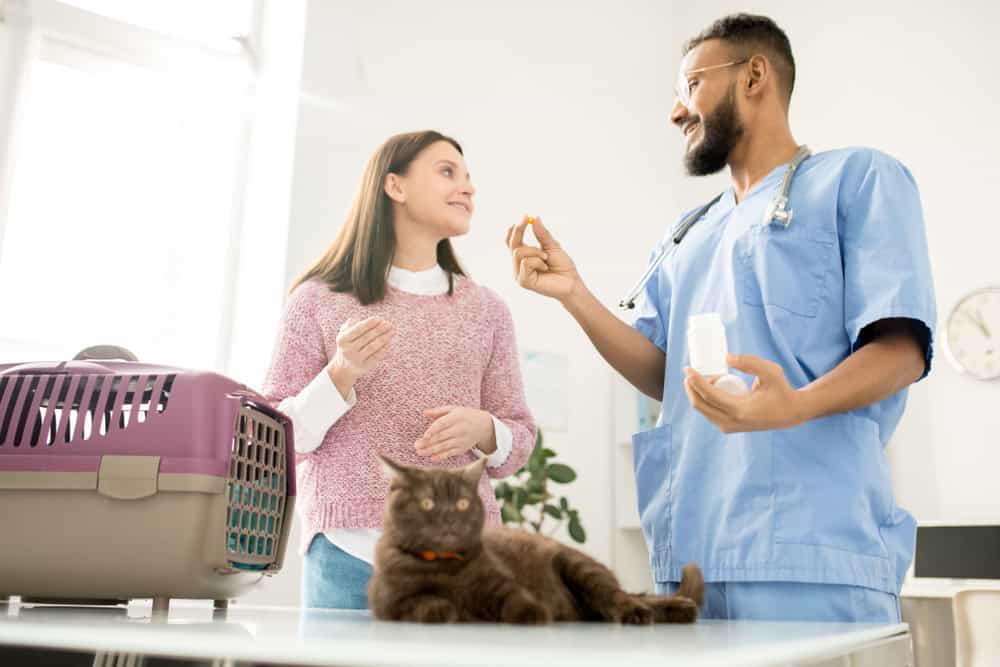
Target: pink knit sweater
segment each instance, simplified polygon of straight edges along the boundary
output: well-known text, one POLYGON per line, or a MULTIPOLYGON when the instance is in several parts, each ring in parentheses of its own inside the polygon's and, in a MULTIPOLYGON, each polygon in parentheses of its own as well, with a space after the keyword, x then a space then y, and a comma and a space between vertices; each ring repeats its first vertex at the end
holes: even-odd
MULTIPOLYGON (((320 448, 297 456, 298 497, 296 507, 304 522, 302 552, 315 533, 338 528, 380 528, 389 484, 375 455, 380 452, 401 463, 422 466, 460 467, 477 460, 473 452, 435 464, 417 454, 414 445, 432 421, 422 414, 425 409, 447 405, 466 406, 485 410, 506 424, 513 432, 512 452, 503 466, 486 469, 490 478, 508 477, 527 462, 537 431, 524 399, 512 320, 508 309, 496 294, 467 278, 456 276, 453 295, 428 296, 413 294, 388 286, 384 300, 364 307, 350 294, 332 292, 326 284, 314 279, 296 288, 286 301, 270 368, 264 383, 264 394, 276 406, 282 399, 299 393, 328 363, 335 353, 337 333, 344 320, 380 316, 397 327, 387 358, 355 384, 358 403, 329 429, 320 448)), ((500 523, 499 508, 487 476, 482 477, 479 489, 489 523, 500 523)))

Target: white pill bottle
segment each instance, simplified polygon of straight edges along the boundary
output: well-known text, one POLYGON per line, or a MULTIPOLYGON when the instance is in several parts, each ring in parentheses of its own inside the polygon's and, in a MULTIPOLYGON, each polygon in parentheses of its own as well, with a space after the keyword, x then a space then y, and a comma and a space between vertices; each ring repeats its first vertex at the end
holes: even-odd
POLYGON ((714 385, 733 395, 747 394, 749 389, 741 377, 729 373, 726 358, 728 352, 725 328, 720 313, 710 312, 690 316, 688 320, 688 344, 690 364, 698 373, 710 379, 718 377, 714 385))

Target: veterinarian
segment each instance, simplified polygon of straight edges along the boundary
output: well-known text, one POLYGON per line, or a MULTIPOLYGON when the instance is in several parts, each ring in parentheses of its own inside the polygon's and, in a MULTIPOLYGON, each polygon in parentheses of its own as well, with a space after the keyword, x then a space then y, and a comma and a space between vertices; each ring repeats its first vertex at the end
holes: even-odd
POLYGON ((540 220, 524 221, 508 229, 507 242, 520 286, 557 299, 578 322, 603 357, 639 390, 663 403, 657 426, 632 438, 639 510, 658 593, 674 592, 685 562, 701 565, 707 584, 703 615, 708 618, 899 623, 898 594, 915 547, 915 519, 895 504, 884 450, 903 413, 908 386, 930 372, 936 309, 919 194, 911 173, 895 159, 872 149, 845 149, 813 154, 793 138, 787 118, 796 69, 787 35, 766 16, 736 15, 722 18, 685 45, 671 121, 685 137, 685 164, 690 175, 708 175, 729 166, 733 185, 716 199, 692 209, 667 229, 638 288, 636 318, 630 328, 591 294, 570 258, 540 220), (729 340, 728 366, 751 390, 741 395, 729 393, 688 367, 688 316, 719 312, 729 340), (524 232, 531 223, 540 247, 524 244, 524 232))

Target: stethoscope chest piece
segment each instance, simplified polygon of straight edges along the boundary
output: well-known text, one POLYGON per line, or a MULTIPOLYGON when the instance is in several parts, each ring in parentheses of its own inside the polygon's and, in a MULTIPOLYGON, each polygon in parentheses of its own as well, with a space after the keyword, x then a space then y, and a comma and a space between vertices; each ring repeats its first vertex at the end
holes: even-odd
POLYGON ((812 154, 807 146, 803 145, 798 148, 792 160, 786 169, 779 191, 764 209, 763 224, 768 226, 773 221, 779 222, 786 230, 789 226, 793 216, 793 210, 788 209, 789 195, 793 177, 800 164, 812 154))
POLYGON ((763 219, 763 225, 769 225, 773 221, 779 222, 786 230, 791 223, 794 211, 787 208, 788 198, 780 196, 769 202, 765 209, 763 219))

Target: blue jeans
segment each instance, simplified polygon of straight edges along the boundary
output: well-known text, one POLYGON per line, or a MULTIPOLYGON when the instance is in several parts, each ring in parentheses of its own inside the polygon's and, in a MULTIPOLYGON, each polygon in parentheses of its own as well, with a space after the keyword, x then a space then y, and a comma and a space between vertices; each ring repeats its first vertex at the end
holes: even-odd
POLYGON ((304 560, 302 579, 302 599, 304 607, 317 608, 367 609, 367 585, 372 573, 371 565, 345 552, 332 543, 321 533, 317 533, 312 539, 304 560))
MULTIPOLYGON (((789 582, 706 582, 704 602, 701 609, 702 618, 710 619, 882 623, 901 623, 901 616, 898 595, 856 586, 789 582)), ((656 590, 658 594, 672 594, 677 591, 678 583, 657 583, 656 590)))

